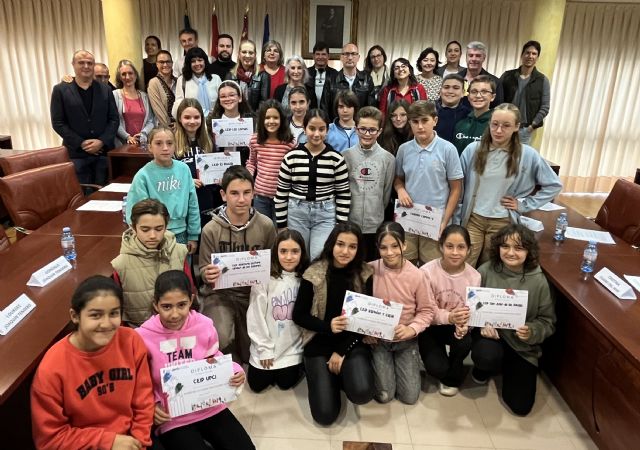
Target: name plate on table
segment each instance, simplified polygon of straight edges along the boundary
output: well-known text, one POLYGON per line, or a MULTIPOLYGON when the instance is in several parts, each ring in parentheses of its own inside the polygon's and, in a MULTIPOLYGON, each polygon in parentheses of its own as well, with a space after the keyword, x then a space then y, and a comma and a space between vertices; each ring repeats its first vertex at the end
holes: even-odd
POLYGON ((215 119, 212 123, 212 130, 215 136, 215 145, 218 147, 248 147, 253 131, 253 118, 240 118, 238 119, 215 119))
POLYGON ((434 240, 438 240, 444 210, 429 206, 414 203, 412 208, 408 208, 401 206, 398 200, 395 201, 394 220, 402 226, 406 232, 430 238, 434 240))
POLYGON ((30 312, 35 308, 35 304, 26 294, 22 294, 2 311, 0 313, 0 335, 5 335, 19 323, 30 312))
POLYGON ((240 165, 241 161, 240 152, 234 151, 227 155, 222 152, 200 154, 196 156, 196 168, 198 172, 198 176, 204 185, 220 184, 223 175, 227 168, 233 165, 240 165))
POLYGON ((215 363, 211 364, 205 360, 201 360, 161 369, 162 390, 167 396, 167 407, 171 417, 176 417, 199 411, 232 401, 237 398, 236 388, 229 385, 229 381, 233 374, 232 355, 225 355, 217 358, 215 363))
POLYGON ((471 315, 468 325, 475 327, 483 327, 489 325, 497 329, 517 329, 525 324, 528 301, 528 290, 499 289, 482 287, 467 287, 467 296, 466 303, 470 310, 471 315))
POLYGON ((225 253, 212 253, 211 258, 212 264, 220 267, 222 273, 213 287, 215 290, 263 284, 268 284, 270 279, 270 271, 271 249, 241 252, 225 253))
POLYGON ((624 300, 636 300, 637 298, 631 286, 616 275, 608 268, 604 267, 593 277, 617 297, 624 300))
POLYGON ((61 256, 56 259, 42 268, 33 273, 27 284, 28 286, 39 287, 43 287, 59 277, 68 271, 72 269, 71 264, 66 260, 64 256, 61 256))
POLYGON ((544 230, 544 226, 542 222, 532 218, 525 216, 520 216, 519 218, 520 224, 526 227, 532 231, 535 232, 543 231, 544 230))
POLYGON ((373 297, 347 290, 345 296, 343 303, 343 313, 348 319, 347 330, 353 332, 387 340, 393 340, 395 333, 395 327, 398 325, 402 311, 402 303, 386 301, 386 302, 379 298, 373 297))

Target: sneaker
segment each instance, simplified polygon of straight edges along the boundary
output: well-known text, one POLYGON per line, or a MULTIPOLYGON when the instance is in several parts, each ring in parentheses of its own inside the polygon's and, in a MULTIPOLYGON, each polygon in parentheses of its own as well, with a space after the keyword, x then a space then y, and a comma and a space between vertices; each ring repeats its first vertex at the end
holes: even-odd
POLYGON ((479 385, 483 385, 487 384, 489 379, 488 377, 484 378, 475 367, 474 367, 471 373, 471 377, 474 382, 479 385))
POLYGON ((451 397, 456 395, 459 391, 460 390, 456 387, 447 386, 440 382, 439 387, 439 393, 444 396, 451 397))

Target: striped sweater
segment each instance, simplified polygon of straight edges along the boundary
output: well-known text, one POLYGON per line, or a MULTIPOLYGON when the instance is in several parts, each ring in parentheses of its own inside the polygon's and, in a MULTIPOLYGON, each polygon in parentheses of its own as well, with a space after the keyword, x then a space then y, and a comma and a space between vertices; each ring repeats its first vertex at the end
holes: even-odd
POLYGON ((276 191, 280 166, 284 156, 295 147, 295 142, 286 143, 284 142, 277 144, 259 144, 257 140, 257 134, 253 134, 249 143, 250 154, 246 166, 249 171, 255 178, 255 192, 260 195, 272 198, 276 195, 276 191))
POLYGON ((340 222, 348 221, 351 194, 349 186, 348 169, 343 157, 329 145, 325 144, 325 150, 313 157, 303 144, 286 154, 280 167, 275 203, 277 223, 279 228, 283 228, 287 226, 288 199, 292 198, 307 201, 323 201, 335 199, 336 203, 336 220, 340 222))

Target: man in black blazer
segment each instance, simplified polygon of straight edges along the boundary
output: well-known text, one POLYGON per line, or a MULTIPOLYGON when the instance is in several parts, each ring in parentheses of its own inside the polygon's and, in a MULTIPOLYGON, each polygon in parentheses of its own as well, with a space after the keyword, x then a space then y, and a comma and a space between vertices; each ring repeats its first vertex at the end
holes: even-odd
MULTIPOLYGON (((314 65, 308 69, 310 77, 310 83, 314 85, 314 90, 310 92, 312 95, 315 93, 317 104, 321 109, 329 101, 327 98, 329 89, 331 85, 338 73, 336 69, 331 68, 328 64, 329 60, 329 47, 323 42, 317 42, 313 48, 313 53, 314 65)), ((330 115, 330 110, 325 111, 330 115)))
POLYGON ((80 50, 74 53, 72 63, 75 75, 73 82, 61 82, 53 88, 50 108, 52 127, 62 138, 71 160, 75 166, 77 176, 80 183, 104 185, 107 181, 107 161, 106 152, 114 148, 114 140, 119 123, 119 119, 113 94, 107 85, 94 80, 95 57, 88 51, 80 50))

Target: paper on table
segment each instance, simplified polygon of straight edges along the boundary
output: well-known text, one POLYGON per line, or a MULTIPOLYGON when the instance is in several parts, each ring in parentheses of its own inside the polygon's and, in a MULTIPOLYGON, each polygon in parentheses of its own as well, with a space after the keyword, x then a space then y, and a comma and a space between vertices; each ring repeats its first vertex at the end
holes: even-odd
POLYGON ((640 276, 636 276, 626 275, 625 273, 624 277, 636 290, 640 291, 640 276))
POLYGON ((77 207, 77 211, 88 211, 111 212, 118 212, 122 211, 122 200, 91 200, 78 208, 77 207))
POLYGON ((563 206, 561 206, 551 202, 549 202, 539 207, 538 210, 543 211, 553 211, 567 209, 563 206))
POLYGON ((578 228, 574 227, 567 227, 565 237, 568 238, 586 241, 593 241, 604 244, 615 244, 614 240, 609 232, 578 228))
POLYGON ((110 184, 100 189, 101 192, 109 192, 124 193, 128 193, 131 185, 130 183, 110 183, 110 184))
POLYGON ((620 299, 629 300, 636 300, 637 298, 631 287, 609 269, 604 267, 593 277, 600 282, 606 288, 620 299))
POLYGON ((544 226, 542 222, 532 218, 525 216, 520 216, 520 223, 531 230, 535 232, 542 231, 544 230, 544 226))

